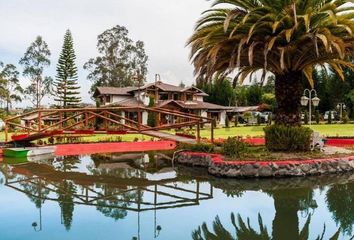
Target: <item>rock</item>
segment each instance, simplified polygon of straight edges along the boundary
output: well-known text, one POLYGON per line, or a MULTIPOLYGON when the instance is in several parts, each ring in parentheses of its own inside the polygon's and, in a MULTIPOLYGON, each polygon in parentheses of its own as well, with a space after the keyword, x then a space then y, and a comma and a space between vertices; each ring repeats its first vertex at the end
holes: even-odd
POLYGON ((269 177, 273 175, 273 171, 271 167, 269 166, 262 166, 264 167, 260 167, 258 170, 258 173, 259 177, 269 177))
POLYGON ((311 168, 310 164, 302 164, 300 168, 301 168, 301 169, 304 173, 308 173, 311 169, 311 168))
POLYGON ((348 161, 344 160, 339 160, 338 163, 339 168, 346 171, 350 168, 348 161))
POLYGON ((254 168, 252 164, 247 164, 243 166, 242 166, 240 170, 241 175, 247 177, 252 177, 257 176, 258 170, 254 168))

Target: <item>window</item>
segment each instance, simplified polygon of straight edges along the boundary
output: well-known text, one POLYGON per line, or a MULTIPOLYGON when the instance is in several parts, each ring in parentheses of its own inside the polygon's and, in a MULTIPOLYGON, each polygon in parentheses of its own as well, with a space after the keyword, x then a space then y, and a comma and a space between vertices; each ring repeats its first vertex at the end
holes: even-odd
POLYGON ((159 99, 160 100, 168 100, 168 94, 160 94, 159 99))
POLYGON ((187 94, 186 100, 189 101, 193 101, 193 95, 189 94, 187 94))
POLYGON ((179 100, 179 95, 177 94, 173 94, 173 100, 179 100))

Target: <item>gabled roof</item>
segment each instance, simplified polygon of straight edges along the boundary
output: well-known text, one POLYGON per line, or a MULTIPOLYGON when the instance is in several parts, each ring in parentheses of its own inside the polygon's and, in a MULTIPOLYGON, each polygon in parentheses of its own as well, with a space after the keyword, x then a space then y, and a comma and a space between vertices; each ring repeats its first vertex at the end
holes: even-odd
POLYGON ((116 95, 127 96, 131 96, 131 94, 129 92, 135 89, 137 89, 137 87, 125 87, 121 88, 113 87, 97 87, 95 91, 94 96, 95 97, 99 95, 116 95))
POLYGON ((179 106, 184 109, 199 110, 229 110, 232 108, 219 105, 206 102, 196 101, 186 101, 188 102, 172 100, 167 100, 165 101, 160 101, 157 106, 158 107, 162 108, 170 104, 174 104, 179 106))
POLYGON ((187 87, 180 91, 183 92, 188 91, 193 89, 194 90, 198 92, 196 95, 201 96, 210 96, 202 90, 194 86, 190 86, 192 87, 187 87))

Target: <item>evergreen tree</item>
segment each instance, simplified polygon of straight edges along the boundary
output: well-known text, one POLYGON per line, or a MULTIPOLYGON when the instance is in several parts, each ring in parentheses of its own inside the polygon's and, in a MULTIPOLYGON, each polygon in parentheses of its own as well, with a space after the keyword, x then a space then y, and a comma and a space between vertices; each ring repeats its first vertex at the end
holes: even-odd
POLYGON ((57 68, 57 74, 56 79, 54 84, 56 89, 55 94, 55 100, 61 108, 65 108, 76 107, 81 100, 79 91, 80 87, 78 84, 77 68, 75 62, 76 57, 73 45, 73 41, 72 36, 70 30, 67 30, 64 37, 64 41, 61 53, 58 61, 57 68))

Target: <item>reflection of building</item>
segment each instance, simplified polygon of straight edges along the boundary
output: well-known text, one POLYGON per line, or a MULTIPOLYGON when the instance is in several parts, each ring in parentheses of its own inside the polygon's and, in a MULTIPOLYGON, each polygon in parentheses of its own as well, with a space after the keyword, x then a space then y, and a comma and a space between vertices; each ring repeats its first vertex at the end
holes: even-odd
MULTIPOLYGON (((9 171, 5 173, 6 180, 5 185, 41 201, 49 200, 56 201, 60 204, 63 199, 69 199, 72 204, 76 204, 92 206, 99 208, 118 209, 138 212, 189 206, 197 205, 203 200, 211 199, 213 195, 212 185, 207 192, 200 189, 201 182, 197 179, 190 179, 194 186, 193 188, 188 188, 183 187, 183 182, 177 177, 158 180, 149 180, 145 178, 141 178, 133 177, 129 178, 117 176, 120 174, 125 175, 131 169, 127 168, 119 169, 124 172, 113 171, 118 175, 114 176, 112 172, 102 171, 102 175, 97 175, 97 172, 93 175, 72 171, 65 172, 57 170, 47 164, 28 163, 24 165, 12 167, 9 171), (46 189, 46 194, 39 190, 37 189, 46 189), (56 195, 59 191, 62 195, 56 195), (144 196, 148 196, 145 200, 144 196)), ((114 162, 112 167, 106 162, 101 170, 111 169, 116 170, 117 164, 114 162)), ((99 166, 95 169, 100 172, 99 166)))
MULTIPOLYGON (((168 84, 159 81, 155 83, 148 84, 140 88, 136 87, 117 88, 113 87, 98 87, 93 96, 100 102, 101 106, 110 106, 129 107, 148 106, 151 97, 154 99, 157 107, 175 110, 183 112, 196 114, 205 117, 216 118, 220 124, 225 124, 226 111, 230 109, 229 107, 222 106, 210 103, 204 101, 204 97, 209 95, 195 87, 188 87, 184 88, 168 84)), ((172 123, 177 120, 170 116, 161 114, 159 117, 161 124, 172 123)), ((136 112, 132 111, 126 111, 123 116, 133 120, 137 119, 136 112)), ((146 111, 143 115, 143 124, 147 124, 147 114, 146 111)))

